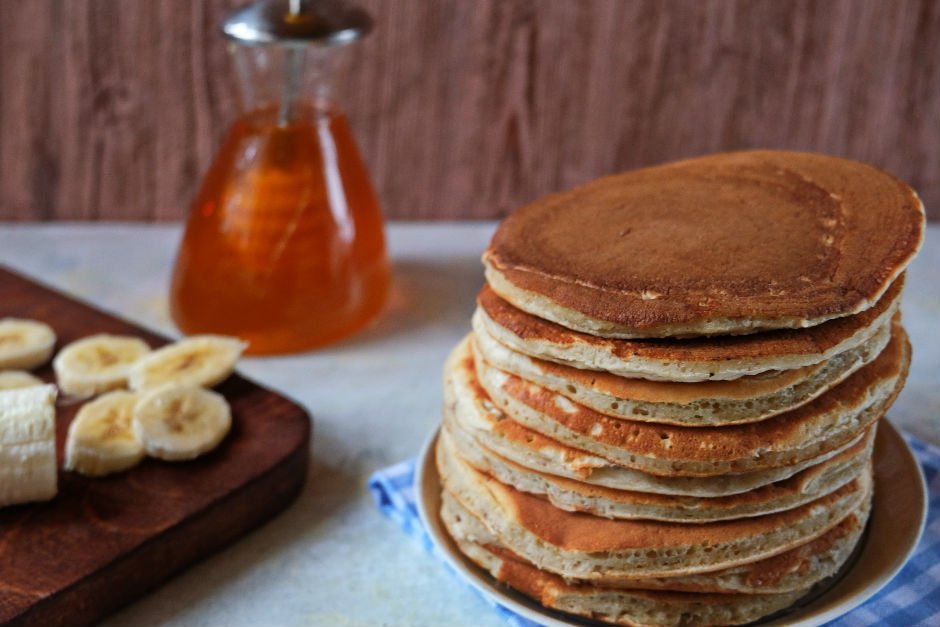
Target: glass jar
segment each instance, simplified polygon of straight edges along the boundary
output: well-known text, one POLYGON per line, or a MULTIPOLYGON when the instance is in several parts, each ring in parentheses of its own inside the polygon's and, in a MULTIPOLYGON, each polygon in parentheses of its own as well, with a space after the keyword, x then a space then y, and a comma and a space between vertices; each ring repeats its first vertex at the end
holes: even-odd
POLYGON ((243 112, 230 128, 193 202, 174 268, 170 298, 172 316, 183 333, 223 333, 248 340, 251 355, 296 352, 334 342, 362 328, 382 310, 390 279, 380 206, 347 121, 331 97, 329 60, 335 47, 353 40, 368 30, 368 21, 337 20, 337 7, 349 8, 335 2, 262 1, 243 10, 274 20, 266 41, 244 28, 231 28, 247 19, 237 13, 227 19, 223 30, 233 39, 232 50, 241 85, 243 112), (274 33, 282 19, 295 31, 274 33))

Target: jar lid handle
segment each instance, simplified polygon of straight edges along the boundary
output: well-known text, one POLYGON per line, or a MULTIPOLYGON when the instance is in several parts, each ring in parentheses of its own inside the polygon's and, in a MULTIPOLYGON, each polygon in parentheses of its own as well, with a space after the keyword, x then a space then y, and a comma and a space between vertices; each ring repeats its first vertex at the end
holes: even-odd
POLYGON ((233 11, 225 17, 222 23, 222 30, 226 37, 242 45, 329 46, 345 45, 361 38, 371 30, 372 20, 367 11, 343 0, 258 0, 233 11))

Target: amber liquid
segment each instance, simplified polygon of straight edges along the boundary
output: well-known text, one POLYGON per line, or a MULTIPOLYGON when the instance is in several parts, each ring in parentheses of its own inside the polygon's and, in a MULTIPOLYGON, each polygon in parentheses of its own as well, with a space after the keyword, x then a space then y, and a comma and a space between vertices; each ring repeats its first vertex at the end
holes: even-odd
POLYGON ((171 313, 183 333, 222 333, 249 341, 249 354, 294 353, 333 342, 363 327, 382 309, 388 289, 389 275, 380 207, 344 116, 336 111, 302 111, 295 122, 279 127, 274 109, 261 109, 248 114, 233 125, 192 206, 174 270, 171 291, 171 313))

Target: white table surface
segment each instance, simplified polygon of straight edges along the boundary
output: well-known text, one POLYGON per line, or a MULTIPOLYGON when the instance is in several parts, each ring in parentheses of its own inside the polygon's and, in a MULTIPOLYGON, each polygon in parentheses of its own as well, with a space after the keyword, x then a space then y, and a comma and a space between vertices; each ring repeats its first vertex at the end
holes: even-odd
MULTIPOLYGON (((240 372, 302 403, 314 417, 310 473, 303 493, 287 511, 224 551, 200 563, 106 621, 109 627, 151 625, 259 626, 440 625, 504 626, 504 622, 479 598, 376 509, 366 487, 367 477, 377 469, 415 454, 439 420, 441 366, 449 349, 468 331, 475 294, 483 282, 479 256, 493 231, 494 223, 393 223, 387 229, 396 282, 388 309, 375 325, 345 343, 309 354, 278 358, 245 358, 240 372)), ((168 278, 180 231, 179 226, 121 225, 6 225, 0 225, 0 263, 157 331, 176 336, 167 307, 168 278)), ((908 383, 890 414, 897 425, 940 446, 940 224, 929 227, 923 251, 910 269, 903 303, 904 321, 915 349, 908 383)))

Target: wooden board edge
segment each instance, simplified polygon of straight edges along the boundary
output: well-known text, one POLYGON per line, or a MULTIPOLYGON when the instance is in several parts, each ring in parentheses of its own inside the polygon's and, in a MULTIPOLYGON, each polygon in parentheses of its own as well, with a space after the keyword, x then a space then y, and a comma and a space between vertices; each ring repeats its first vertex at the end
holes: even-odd
POLYGON ((203 510, 156 536, 150 538, 140 546, 81 581, 35 603, 27 612, 11 618, 11 624, 25 627, 55 625, 85 626, 93 624, 156 588, 186 568, 234 543, 245 534, 273 518, 295 501, 305 484, 309 465, 311 421, 307 412, 303 411, 306 424, 305 437, 299 439, 297 446, 275 466, 243 487, 207 505, 203 510), (140 564, 149 564, 150 568, 142 568, 140 564))

